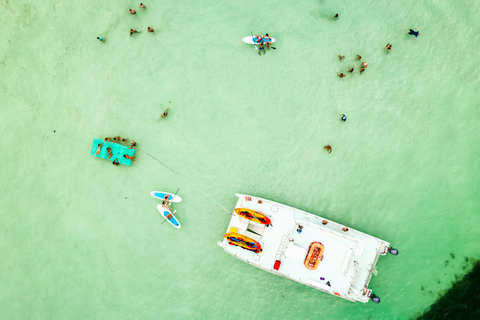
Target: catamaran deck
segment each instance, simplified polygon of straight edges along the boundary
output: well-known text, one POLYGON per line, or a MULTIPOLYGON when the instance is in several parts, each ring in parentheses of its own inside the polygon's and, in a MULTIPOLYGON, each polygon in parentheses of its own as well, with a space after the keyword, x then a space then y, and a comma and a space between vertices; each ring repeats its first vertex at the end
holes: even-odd
POLYGON ((287 206, 271 201, 250 196, 236 194, 239 198, 235 207, 250 209, 264 214, 272 219, 272 225, 267 227, 233 214, 227 232, 235 231, 259 242, 262 247, 262 252, 257 254, 237 246, 229 245, 226 239, 219 243, 225 251, 246 262, 268 271, 291 279, 329 293, 337 295, 349 300, 367 302, 371 291, 367 289, 372 273, 376 274, 375 266, 379 256, 386 254, 389 243, 333 221, 287 206), (311 242, 321 242, 324 247, 323 259, 316 270, 308 270, 304 264, 311 242), (274 267, 277 263, 278 271, 274 267), (297 231, 302 227, 301 232, 297 231))

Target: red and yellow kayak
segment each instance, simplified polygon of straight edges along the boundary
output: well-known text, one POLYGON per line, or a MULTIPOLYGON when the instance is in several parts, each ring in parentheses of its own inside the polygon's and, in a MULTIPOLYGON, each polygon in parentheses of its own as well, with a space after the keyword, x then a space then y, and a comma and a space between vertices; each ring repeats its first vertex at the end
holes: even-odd
POLYGON ((270 225, 271 223, 271 219, 265 215, 261 213, 249 209, 243 208, 236 208, 235 211, 236 214, 244 218, 252 221, 255 222, 266 225, 270 225))
POLYGON ((256 253, 260 253, 262 250, 261 246, 258 242, 251 238, 241 234, 229 232, 230 233, 226 233, 224 237, 228 240, 230 245, 235 245, 243 248, 247 250, 252 251, 256 253))
POLYGON ((309 250, 307 256, 304 263, 306 268, 313 270, 317 269, 317 268, 319 264, 322 259, 324 251, 324 245, 318 242, 314 242, 310 244, 309 250))

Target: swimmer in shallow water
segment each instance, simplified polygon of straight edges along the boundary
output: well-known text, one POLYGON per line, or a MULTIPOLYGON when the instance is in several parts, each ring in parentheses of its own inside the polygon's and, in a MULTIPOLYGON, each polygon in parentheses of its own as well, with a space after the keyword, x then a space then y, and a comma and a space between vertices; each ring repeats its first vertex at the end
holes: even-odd
POLYGON ((139 32, 133 29, 130 29, 130 36, 131 36, 135 33, 139 33, 139 32))
POLYGON ((342 78, 346 76, 342 73, 337 73, 337 77, 338 76, 342 78))
POLYGON ((342 117, 341 119, 344 123, 347 119, 345 114, 344 114, 342 114, 342 117))
POLYGON ((420 34, 419 32, 420 27, 420 25, 417 30, 418 31, 411 30, 413 29, 408 29, 408 30, 407 34, 412 35, 416 36, 415 37, 415 41, 417 38, 420 34))
POLYGON ((386 47, 387 53, 391 52, 393 47, 392 46, 391 44, 387 44, 386 47))
POLYGON ((339 60, 341 60, 345 59, 345 56, 343 55, 339 55, 339 60))
POLYGON ((362 62, 362 66, 363 68, 367 68, 367 66, 368 66, 366 62, 362 62))
POLYGON ((351 74, 354 70, 354 66, 352 66, 349 70, 349 71, 351 74))
POLYGON ((325 147, 324 145, 324 149, 328 151, 329 155, 332 151, 332 149, 330 145, 326 145, 325 147))
POLYGON ((112 141, 111 140, 110 137, 107 137, 103 140, 108 143, 112 141))
POLYGON ((136 143, 133 139, 132 142, 130 145, 130 149, 132 149, 136 144, 136 143))
POLYGON ((147 30, 149 32, 154 32, 154 29, 150 27, 148 27, 147 30))
POLYGON ((339 14, 337 14, 339 13, 335 14, 334 19, 338 19, 339 18, 339 14))
POLYGON ((130 9, 129 12, 132 16, 133 15, 137 13, 136 12, 134 9, 130 9))
POLYGON ((358 71, 361 73, 363 73, 365 70, 365 68, 363 67, 358 71))
POLYGON ((169 106, 164 112, 161 117, 163 118, 167 116, 169 108, 169 106))
POLYGON ((356 60, 359 61, 361 60, 361 56, 357 54, 356 56, 356 60))
POLYGON ((140 3, 139 8, 142 8, 144 11, 146 9, 145 5, 142 3, 140 3))
POLYGON ((103 37, 97 37, 98 40, 102 42, 106 42, 105 41, 103 37))

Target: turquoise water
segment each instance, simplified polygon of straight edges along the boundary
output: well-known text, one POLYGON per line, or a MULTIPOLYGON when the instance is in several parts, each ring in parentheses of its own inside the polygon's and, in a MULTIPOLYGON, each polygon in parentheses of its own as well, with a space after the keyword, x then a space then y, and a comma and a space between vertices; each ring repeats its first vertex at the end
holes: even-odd
POLYGON ((0 145, 2 149, 0 219, 0 319, 63 319, 68 318, 119 319, 278 319, 408 319, 417 316, 451 286, 452 280, 470 270, 472 258, 479 259, 479 104, 479 48, 480 22, 478 2, 346 1, 257 2, 179 1, 146 2, 147 10, 130 17, 127 9, 139 7, 136 2, 2 0, 0 47, 0 145), (236 201, 235 192, 256 195, 321 215, 385 240, 400 250, 399 256, 381 257, 370 286, 382 299, 381 305, 352 303, 259 270, 224 253, 215 243, 222 239, 236 201), (117 167, 89 155, 93 139, 118 135, 137 141, 137 164, 117 167), (164 223, 155 206, 160 202, 149 194, 152 190, 177 191, 184 201, 174 205, 183 228, 178 230, 164 223), (251 33, 268 33, 277 39, 274 49, 259 57, 254 48, 240 40, 251 33), (342 79, 335 75, 354 65, 357 72, 342 79), (420 27, 420 36, 416 41, 403 30, 420 27), (356 53, 369 65, 360 76, 356 53), (393 53, 384 54, 385 43, 393 44, 393 53), (129 37, 130 27, 143 32, 129 37), (334 149, 330 155, 323 148, 327 143, 334 149), (168 106, 171 110, 165 119, 160 115, 168 106), (155 29, 154 35, 146 32, 148 25, 155 29), (105 37, 105 44, 96 40, 97 35, 105 37), (330 18, 336 13, 341 15, 337 22, 330 18), (339 121, 344 112, 348 122, 339 121))

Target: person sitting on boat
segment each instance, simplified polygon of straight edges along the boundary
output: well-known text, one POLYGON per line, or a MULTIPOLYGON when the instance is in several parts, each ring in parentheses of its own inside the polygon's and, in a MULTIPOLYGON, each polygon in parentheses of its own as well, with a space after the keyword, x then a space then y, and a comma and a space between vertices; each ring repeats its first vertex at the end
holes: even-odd
POLYGON ((118 166, 119 162, 118 163, 118 159, 115 159, 112 163, 113 165, 118 166))
POLYGON ((111 158, 113 155, 112 150, 109 146, 109 148, 107 148, 107 151, 109 156, 106 158, 111 158))

